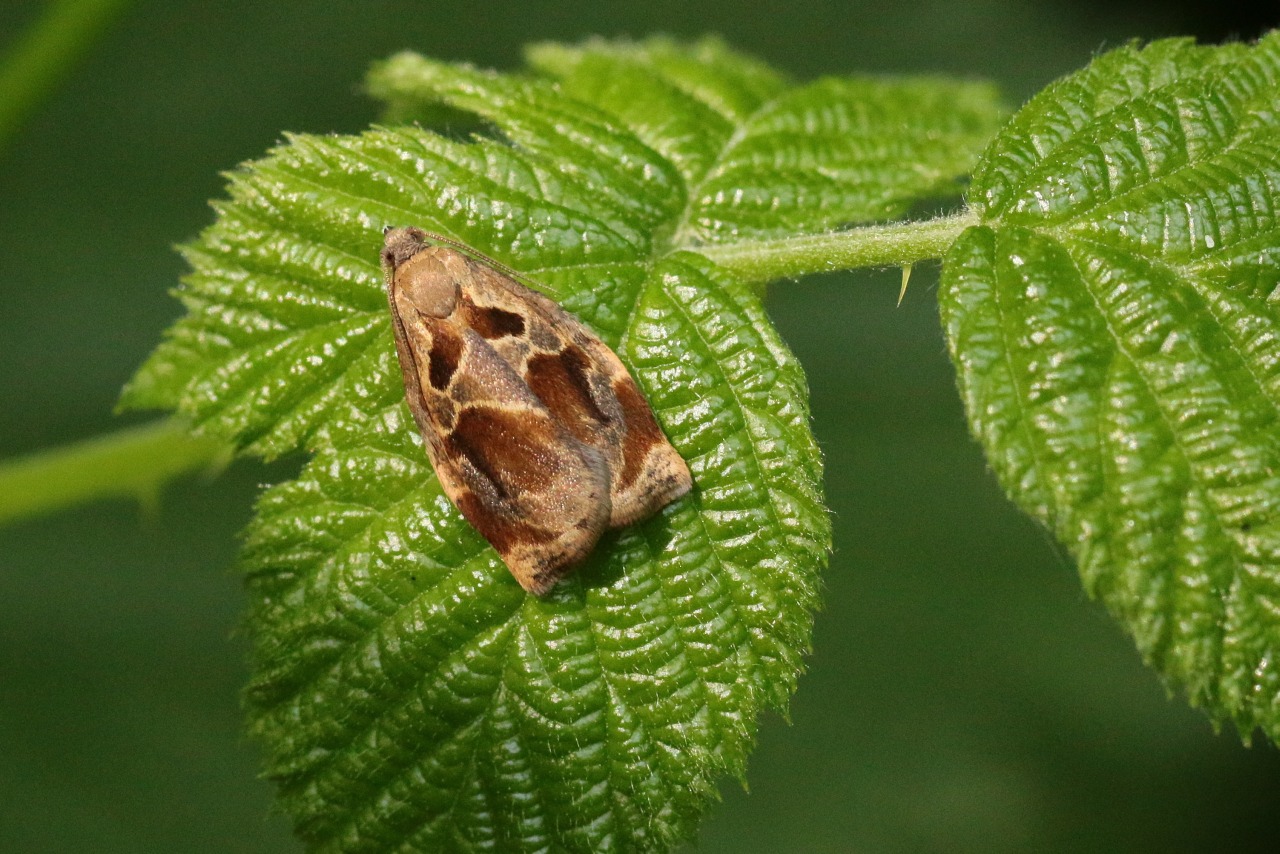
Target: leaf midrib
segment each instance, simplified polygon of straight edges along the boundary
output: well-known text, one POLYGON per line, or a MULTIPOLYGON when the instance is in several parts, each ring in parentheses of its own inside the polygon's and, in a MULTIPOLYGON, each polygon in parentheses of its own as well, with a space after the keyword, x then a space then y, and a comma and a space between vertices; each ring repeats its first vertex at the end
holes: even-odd
MULTIPOLYGON (((706 169, 694 184, 686 187, 686 198, 684 208, 677 219, 661 255, 665 257, 682 250, 697 251, 696 245, 693 241, 693 234, 689 232, 690 219, 700 203, 701 194, 708 181, 723 168, 726 158, 747 137, 757 118, 763 113, 774 108, 785 89, 762 102, 738 124, 732 116, 720 113, 734 130, 721 146, 719 152, 711 158, 706 169)), ((719 112, 714 106, 698 99, 710 109, 719 112)), ((731 245, 726 242, 716 245, 731 245)))

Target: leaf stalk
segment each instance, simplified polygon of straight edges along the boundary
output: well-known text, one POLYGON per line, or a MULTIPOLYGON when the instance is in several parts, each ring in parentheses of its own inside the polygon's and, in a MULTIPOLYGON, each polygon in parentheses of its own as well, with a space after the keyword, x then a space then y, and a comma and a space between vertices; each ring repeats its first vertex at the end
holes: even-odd
POLYGON ((231 458, 231 449, 222 441, 192 437, 189 426, 176 418, 120 430, 100 437, 0 462, 0 524, 103 498, 133 498, 145 505, 152 503, 161 487, 169 480, 192 471, 221 469, 231 458))
POLYGON ((906 266, 925 260, 940 258, 962 231, 978 222, 977 213, 967 210, 959 214, 930 220, 869 226, 800 237, 732 243, 701 247, 697 251, 753 284, 761 284, 808 274, 872 267, 906 266))

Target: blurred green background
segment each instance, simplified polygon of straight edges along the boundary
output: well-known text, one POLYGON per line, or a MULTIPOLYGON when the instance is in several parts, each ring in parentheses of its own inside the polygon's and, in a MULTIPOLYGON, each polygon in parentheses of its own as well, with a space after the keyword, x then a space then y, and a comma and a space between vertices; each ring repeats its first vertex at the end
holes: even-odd
MULTIPOLYGON (((786 722, 766 717, 749 771, 750 794, 728 781, 700 836, 700 851, 1280 851, 1280 754, 1266 743, 1248 749, 1166 692, 1101 608, 1084 598, 1069 560, 1002 497, 964 426, 935 311, 936 269, 918 269, 903 307, 895 309, 897 271, 823 277, 775 286, 769 309, 809 373, 816 432, 826 454, 836 545, 809 666, 786 722)), ((661 33, 692 37, 713 32, 799 78, 842 72, 935 72, 994 78, 1016 103, 1110 44, 1174 34, 1253 37, 1280 19, 1225 18, 1226 4, 1039 3, 992 0, 971 3, 661 2, 588 6, 569 2, 147 2, 130 4, 0 156, 0 459, 145 421, 110 415, 117 391, 180 308, 166 293, 183 270, 171 247, 207 225, 225 170, 266 150, 285 130, 356 132, 377 114, 358 86, 368 62, 403 47, 501 69, 518 66, 525 41, 661 33)), ((244 595, 229 567, 259 484, 290 475, 297 460, 267 466, 242 460, 216 480, 189 478, 168 489, 155 513, 107 502, 0 529, 0 852, 271 852, 299 850, 257 774, 255 747, 243 737, 237 694, 245 679, 245 639, 235 634, 244 595)), ((44 2, 0 2, 0 52, 46 7, 44 2)))

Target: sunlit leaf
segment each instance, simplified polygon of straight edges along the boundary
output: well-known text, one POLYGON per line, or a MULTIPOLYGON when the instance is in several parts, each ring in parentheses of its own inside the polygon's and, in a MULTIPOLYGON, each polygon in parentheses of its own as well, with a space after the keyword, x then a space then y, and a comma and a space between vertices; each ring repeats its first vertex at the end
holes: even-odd
POLYGON ((955 186, 1000 115, 987 87, 922 81, 829 80, 801 89, 712 41, 686 48, 657 40, 633 46, 538 47, 534 65, 559 80, 492 74, 404 53, 375 68, 369 86, 400 117, 458 118, 490 134, 462 140, 413 126, 376 128, 356 136, 299 136, 235 173, 215 223, 184 251, 193 268, 178 295, 189 309, 128 388, 127 404, 174 407, 202 430, 268 456, 303 448, 315 453, 297 480, 269 490, 248 533, 244 563, 250 582, 256 670, 247 703, 285 807, 314 848, 339 850, 662 850, 689 833, 721 776, 741 774, 761 710, 785 708, 805 654, 830 532, 820 493, 822 464, 809 430, 805 379, 750 290, 693 252, 703 243, 881 218, 955 186), (539 282, 615 347, 645 390, 665 431, 693 469, 695 491, 648 522, 607 537, 573 579, 542 600, 524 595, 493 552, 441 495, 405 406, 377 257, 387 224, 418 226, 460 239, 539 282))
POLYGON ((1245 736, 1260 727, 1273 739, 1280 735, 1280 321, 1275 302, 1280 266, 1280 36, 1272 35, 1256 46, 1199 47, 1182 40, 1116 50, 1049 88, 1022 108, 984 156, 969 195, 983 222, 963 235, 946 258, 940 301, 971 424, 1006 490, 1029 512, 1043 520, 1074 553, 1086 587, 1124 623, 1147 661, 1217 719, 1232 720, 1245 736))

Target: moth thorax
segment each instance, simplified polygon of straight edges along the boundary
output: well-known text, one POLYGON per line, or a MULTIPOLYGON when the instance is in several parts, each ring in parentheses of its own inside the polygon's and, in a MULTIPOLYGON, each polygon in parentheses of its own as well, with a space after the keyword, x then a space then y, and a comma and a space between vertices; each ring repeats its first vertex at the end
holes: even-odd
POLYGON ((429 249, 418 253, 396 269, 395 278, 396 286, 415 308, 424 315, 443 318, 453 313, 459 298, 459 283, 455 275, 447 270, 440 257, 429 249))

